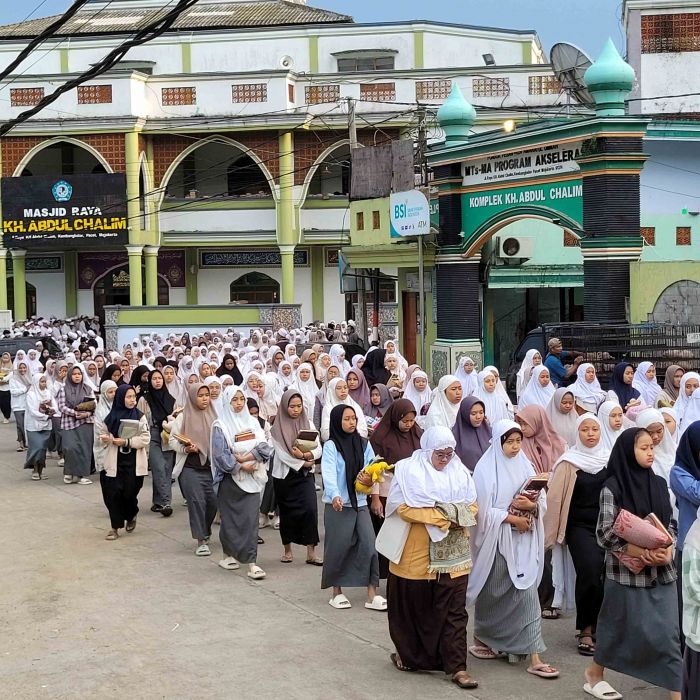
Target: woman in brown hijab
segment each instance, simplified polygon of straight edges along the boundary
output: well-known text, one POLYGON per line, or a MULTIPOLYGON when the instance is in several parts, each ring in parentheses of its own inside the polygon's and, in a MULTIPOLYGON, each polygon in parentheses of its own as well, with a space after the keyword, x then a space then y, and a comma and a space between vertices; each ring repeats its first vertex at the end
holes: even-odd
MULTIPOLYGON (((416 410, 412 402, 406 399, 399 399, 393 402, 390 406, 370 438, 371 445, 377 455, 381 455, 388 464, 395 465, 398 461, 411 457, 415 451, 420 448, 420 440, 423 430, 416 424, 416 410)), ((373 485, 370 506, 370 511, 375 532, 378 533, 384 519, 384 510, 391 483, 393 472, 389 471, 384 473, 384 482, 373 485)), ((383 556, 379 554, 380 578, 387 578, 389 570, 389 561, 383 556)))

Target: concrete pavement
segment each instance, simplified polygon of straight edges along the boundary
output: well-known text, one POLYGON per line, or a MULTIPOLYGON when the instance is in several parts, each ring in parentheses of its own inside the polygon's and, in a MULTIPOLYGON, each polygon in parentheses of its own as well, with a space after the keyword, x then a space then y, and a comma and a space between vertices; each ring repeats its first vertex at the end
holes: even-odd
MULTIPOLYGON (((469 660, 469 669, 481 687, 468 693, 448 682, 443 675, 398 673, 387 660, 391 645, 385 614, 365 610, 363 590, 346 590, 354 607, 344 612, 327 605, 329 594, 320 590, 320 568, 304 565, 305 548, 296 548, 294 564, 281 565, 279 533, 264 529, 259 561, 269 578, 257 583, 246 579, 245 569, 228 573, 217 566, 221 551, 215 526, 211 558, 194 557, 185 507, 176 488, 172 518, 150 513, 151 478, 147 478, 140 497, 141 511, 135 532, 111 543, 103 540, 109 526, 97 479, 91 486, 65 485, 55 460, 48 461, 48 480, 33 482, 22 468, 22 455, 15 453, 15 425, 0 425, 0 551, 2 555, 0 571, 0 697, 21 700, 228 699, 234 696, 254 700, 421 698, 434 696, 486 700, 581 700, 585 659, 575 652, 573 618, 543 622, 548 651, 544 658, 562 670, 562 678, 550 682, 527 675, 524 664, 514 667, 500 661, 469 660)), ((659 700, 669 695, 642 682, 610 672, 608 680, 630 700, 659 700)))

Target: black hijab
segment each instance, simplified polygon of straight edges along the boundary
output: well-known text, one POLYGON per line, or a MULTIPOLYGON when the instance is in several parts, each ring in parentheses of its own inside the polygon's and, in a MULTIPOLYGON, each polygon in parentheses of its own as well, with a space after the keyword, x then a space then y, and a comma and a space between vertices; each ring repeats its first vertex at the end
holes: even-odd
MULTIPOLYGON (((134 369, 132 373, 129 381, 130 385, 136 388, 138 387, 142 393, 146 390, 147 384, 147 379, 145 382, 143 379, 143 375, 151 371, 148 366, 144 365, 139 365, 134 369)), ((137 390, 137 394, 139 393, 137 390)))
POLYGON ((167 363, 167 359, 163 356, 157 356, 153 361, 153 365, 155 369, 156 367, 157 362, 161 365, 160 369, 162 369, 167 363))
POLYGON ((235 386, 243 386, 243 378, 241 373, 237 366, 237 362, 234 356, 227 353, 223 357, 220 365, 216 372, 217 377, 221 377, 225 375, 229 375, 233 378, 235 386), (226 369, 225 364, 228 359, 234 360, 234 367, 230 370, 226 369))
POLYGON ((105 418, 105 424, 110 433, 115 437, 119 437, 120 420, 141 420, 142 412, 135 408, 129 409, 125 407, 125 397, 128 391, 135 389, 130 385, 124 384, 118 387, 112 404, 112 408, 105 418))
POLYGON ((651 468, 644 468, 639 465, 634 455, 635 443, 639 433, 648 433, 644 428, 631 428, 622 432, 611 451, 607 468, 610 475, 604 484, 613 494, 617 506, 626 510, 643 519, 652 512, 656 515, 665 527, 669 526, 672 513, 667 484, 664 478, 656 475, 651 468))
POLYGON ((384 367, 384 363, 386 355, 386 350, 378 348, 366 354, 362 370, 365 376, 368 386, 375 384, 387 384, 391 376, 390 372, 384 367))
POLYGON ((154 368, 149 375, 148 384, 148 389, 145 393, 145 398, 151 410, 153 424, 161 428, 163 421, 173 412, 175 405, 175 399, 167 388, 163 374, 160 370, 154 368), (163 382, 161 389, 155 389, 152 383, 153 377, 156 373, 160 375, 163 382))
MULTIPOLYGON (((246 400, 247 407, 249 411, 252 407, 259 411, 259 404, 255 399, 248 397, 246 400)), ((259 412, 257 416, 253 416, 259 423, 261 428, 265 429, 265 420, 259 416, 259 412)))
POLYGON ((640 398, 640 392, 630 384, 624 383, 624 373, 627 367, 634 367, 630 362, 621 362, 614 366, 610 388, 615 393, 623 410, 631 400, 640 398))
POLYGON ((100 385, 107 380, 112 380, 112 376, 115 372, 119 372, 119 377, 116 383, 119 386, 125 383, 124 382, 121 370, 119 366, 115 364, 111 364, 106 366, 102 373, 100 380, 100 385))
POLYGON ((351 433, 344 432, 342 424, 343 411, 355 409, 344 404, 340 404, 331 409, 329 431, 330 439, 335 445, 345 463, 346 484, 352 507, 357 511, 358 507, 357 496, 355 488, 355 479, 364 467, 364 455, 366 443, 356 429, 351 433))
POLYGON ((692 476, 695 480, 700 480, 700 420, 692 423, 682 435, 676 453, 675 465, 682 469, 692 476))

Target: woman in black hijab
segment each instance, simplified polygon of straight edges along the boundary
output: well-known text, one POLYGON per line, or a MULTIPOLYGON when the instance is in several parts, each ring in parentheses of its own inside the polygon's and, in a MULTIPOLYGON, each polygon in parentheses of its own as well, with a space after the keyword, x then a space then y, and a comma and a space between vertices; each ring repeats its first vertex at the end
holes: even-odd
POLYGON ((609 476, 601 492, 597 532, 598 543, 606 550, 606 573, 603 602, 598 619, 594 661, 586 670, 586 690, 606 693, 603 677, 604 669, 609 668, 669 690, 672 698, 680 698, 681 682, 681 664, 677 597, 674 583, 677 575, 672 556, 673 547, 649 550, 642 558, 646 566, 636 575, 614 555, 624 553, 627 543, 613 532, 618 517, 623 510, 643 519, 653 513, 666 529, 670 526, 672 512, 666 481, 652 471, 654 456, 653 440, 647 430, 633 427, 623 432, 613 448, 608 463, 609 476))
POLYGON ((100 381, 100 386, 104 381, 109 380, 113 381, 119 386, 125 383, 123 378, 123 374, 121 369, 118 365, 114 364, 109 364, 104 370, 101 376, 100 381))
POLYGON ((165 517, 169 517, 172 513, 171 501, 172 495, 172 474, 174 466, 175 453, 171 450, 163 451, 161 434, 164 428, 164 423, 169 421, 175 406, 175 399, 165 385, 165 380, 161 370, 155 369, 150 372, 148 379, 147 390, 139 400, 139 407, 146 417, 149 425, 151 437, 148 461, 152 476, 152 511, 161 513, 165 517))
POLYGON ((145 365, 139 365, 132 372, 129 382, 136 390, 136 392, 139 397, 145 394, 148 388, 148 374, 150 371, 149 367, 145 365))
POLYGON ((230 354, 225 354, 219 367, 216 372, 217 377, 221 377, 225 375, 229 375, 233 378, 235 386, 243 386, 243 378, 241 373, 237 366, 236 358, 230 354))
MULTIPOLYGON (((365 607, 374 610, 386 611, 386 599, 376 593, 379 582, 378 556, 375 547, 375 536, 367 504, 367 495, 356 491, 355 482, 363 468, 373 460, 375 455, 371 445, 357 433, 357 417, 354 408, 339 403, 330 413, 329 440, 324 444, 322 462, 325 537, 323 570, 321 584, 322 590, 333 586, 333 592, 329 604, 336 609, 346 609, 351 607, 350 602, 342 592, 342 587, 367 587, 368 595, 365 607)), ((368 475, 362 475, 360 481, 370 487, 371 481, 368 475)))
POLYGON ((368 386, 376 384, 382 384, 386 385, 391 377, 391 373, 386 369, 384 365, 386 354, 386 350, 378 348, 367 353, 362 369, 368 386))

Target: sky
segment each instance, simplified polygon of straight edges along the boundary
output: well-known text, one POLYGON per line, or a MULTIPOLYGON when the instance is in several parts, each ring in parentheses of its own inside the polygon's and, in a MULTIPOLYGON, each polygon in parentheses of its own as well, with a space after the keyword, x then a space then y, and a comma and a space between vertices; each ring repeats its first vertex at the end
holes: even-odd
MULTIPOLYGON (((623 33, 619 19, 623 0, 430 0, 403 0, 399 3, 389 0, 310 0, 308 4, 351 15, 357 22, 372 22, 420 19, 507 28, 536 30, 547 53, 553 44, 562 41, 574 43, 595 59, 609 35, 622 51, 624 42, 623 33)), ((29 0, 21 2, 0 1, 0 25, 23 20, 28 15, 39 17, 62 13, 72 4, 71 0, 29 0)))

